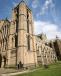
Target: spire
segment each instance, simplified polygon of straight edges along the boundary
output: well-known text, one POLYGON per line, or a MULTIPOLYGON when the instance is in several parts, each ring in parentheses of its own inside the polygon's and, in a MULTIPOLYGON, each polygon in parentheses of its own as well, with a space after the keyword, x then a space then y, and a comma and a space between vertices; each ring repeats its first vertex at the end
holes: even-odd
POLYGON ((18 4, 22 4, 22 3, 26 4, 24 0, 20 0, 22 1, 18 4))

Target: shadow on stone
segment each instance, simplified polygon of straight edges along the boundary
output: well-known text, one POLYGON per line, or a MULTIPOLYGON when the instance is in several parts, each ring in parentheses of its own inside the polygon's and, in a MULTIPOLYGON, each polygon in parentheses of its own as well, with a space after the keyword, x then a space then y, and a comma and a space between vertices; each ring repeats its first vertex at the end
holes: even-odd
POLYGON ((2 55, 0 53, 0 67, 1 69, 2 61, 2 55))

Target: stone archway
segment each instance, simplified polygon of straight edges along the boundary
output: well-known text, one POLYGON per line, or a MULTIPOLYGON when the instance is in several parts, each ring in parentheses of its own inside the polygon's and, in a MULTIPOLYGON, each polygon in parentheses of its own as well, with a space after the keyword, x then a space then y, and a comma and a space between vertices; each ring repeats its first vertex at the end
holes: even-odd
POLYGON ((2 55, 0 53, 0 69, 2 65, 2 55))

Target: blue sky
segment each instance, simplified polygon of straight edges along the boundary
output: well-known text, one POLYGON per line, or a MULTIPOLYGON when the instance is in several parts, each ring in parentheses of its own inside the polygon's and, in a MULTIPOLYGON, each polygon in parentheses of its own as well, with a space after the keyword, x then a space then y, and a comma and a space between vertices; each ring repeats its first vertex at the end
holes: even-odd
MULTIPOLYGON (((31 10, 32 10, 33 14, 34 21, 34 25, 35 31, 34 29, 35 34, 45 33, 49 39, 53 39, 57 36, 56 35, 60 38, 61 38, 61 0, 24 0, 31 10)), ((0 19, 5 19, 6 17, 11 18, 12 11, 12 7, 13 8, 22 0, 0 0, 0 19)))

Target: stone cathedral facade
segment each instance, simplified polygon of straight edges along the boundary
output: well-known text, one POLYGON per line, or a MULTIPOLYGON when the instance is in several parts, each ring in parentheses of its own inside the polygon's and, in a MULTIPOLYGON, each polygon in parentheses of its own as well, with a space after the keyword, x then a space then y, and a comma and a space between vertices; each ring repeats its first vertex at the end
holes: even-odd
POLYGON ((37 35, 39 36, 34 35, 34 28, 33 19, 32 12, 24 2, 25 1, 21 1, 12 11, 12 20, 10 21, 6 19, 4 20, 0 20, 0 53, 2 57, 2 68, 4 64, 4 59, 3 57, 7 58, 6 59, 6 66, 10 66, 13 65, 15 66, 21 62, 23 65, 23 67, 35 66, 40 63, 43 64, 49 64, 57 60, 57 58, 56 53, 54 49, 48 45, 47 46, 47 42, 45 40, 46 37, 43 35, 41 36, 37 35))
POLYGON ((1 50, 2 56, 5 56, 7 60, 6 64, 9 65, 15 65, 19 63, 20 61, 22 63, 24 67, 32 65, 36 65, 37 64, 37 60, 36 57, 37 59, 36 55, 35 44, 33 32, 33 21, 32 12, 27 6, 24 2, 21 2, 20 4, 15 7, 12 11, 12 19, 10 23, 8 20, 5 20, 1 21, 2 25, 1 26, 2 36, 3 34, 2 38, 1 42, 2 40, 1 50))

